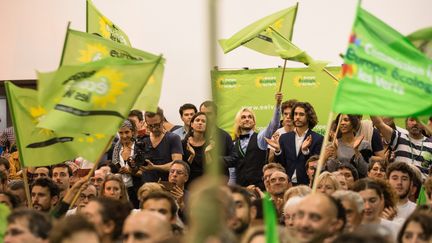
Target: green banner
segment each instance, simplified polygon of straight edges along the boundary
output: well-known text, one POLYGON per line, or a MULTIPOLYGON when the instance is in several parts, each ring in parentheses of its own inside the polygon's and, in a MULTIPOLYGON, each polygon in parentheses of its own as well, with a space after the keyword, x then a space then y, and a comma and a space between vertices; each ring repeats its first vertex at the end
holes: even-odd
MULTIPOLYGON (((99 133, 111 135, 115 133, 120 125, 127 117, 138 96, 145 86, 156 67, 162 58, 147 62, 141 61, 141 62, 111 58, 106 58, 101 61, 72 66, 61 66, 57 71, 49 73, 38 73, 38 79, 39 101, 48 112, 39 122, 38 127, 57 131, 77 133, 81 132, 88 133, 99 133)), ((153 102, 151 99, 147 102, 153 102)))
MULTIPOLYGON (((66 39, 64 43, 61 65, 76 65, 100 60, 107 57, 112 57, 125 60, 144 61, 150 61, 157 60, 159 56, 137 49, 120 44, 97 36, 82 32, 68 29, 66 39)), ((156 111, 158 104, 162 87, 162 83, 165 59, 162 59, 146 86, 143 90, 133 108, 148 111, 156 111)))
MULTIPOLYGON (((273 114, 275 102, 274 96, 278 89, 282 72, 282 68, 274 68, 270 69, 241 70, 229 71, 212 71, 212 91, 214 99, 218 106, 218 125, 232 135, 235 115, 242 107, 250 107, 257 114, 257 129, 260 130, 267 126, 273 114)), ((286 68, 282 91, 284 95, 284 100, 293 99, 310 102, 314 107, 319 119, 319 124, 314 130, 323 134, 328 116, 331 109, 331 103, 333 95, 337 86, 337 82, 324 72, 316 72, 309 68, 286 68)), ((335 75, 339 75, 340 71, 340 67, 328 67, 327 69, 335 75)))
POLYGON ((357 11, 357 15, 350 38, 349 45, 344 60, 343 72, 344 77, 341 81, 336 94, 333 107, 334 111, 341 113, 379 115, 397 117, 428 115, 432 114, 432 60, 428 58, 415 47, 408 39, 376 17, 359 7, 357 11))

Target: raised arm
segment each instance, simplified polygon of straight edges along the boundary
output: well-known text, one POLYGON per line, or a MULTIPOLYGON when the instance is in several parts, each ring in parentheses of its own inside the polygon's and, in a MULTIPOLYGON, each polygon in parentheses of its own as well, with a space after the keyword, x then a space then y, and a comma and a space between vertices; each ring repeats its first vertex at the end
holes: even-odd
POLYGON ((371 116, 371 121, 372 119, 373 124, 381 133, 387 142, 390 142, 392 137, 393 132, 393 128, 384 123, 383 119, 380 117, 375 116, 371 116))
POLYGON ((280 111, 280 107, 283 97, 282 93, 280 92, 279 92, 275 94, 276 103, 272 119, 267 127, 258 133, 258 138, 257 136, 258 143, 258 147, 262 150, 266 150, 267 148, 267 143, 265 139, 264 138, 270 139, 275 131, 277 130, 279 125, 281 113, 280 111))

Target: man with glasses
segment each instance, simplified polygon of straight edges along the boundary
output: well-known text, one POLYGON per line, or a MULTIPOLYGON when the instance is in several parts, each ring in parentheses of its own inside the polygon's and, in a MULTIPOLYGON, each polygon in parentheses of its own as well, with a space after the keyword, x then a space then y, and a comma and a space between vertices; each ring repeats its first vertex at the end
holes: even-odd
POLYGON ((168 177, 168 172, 173 161, 182 159, 183 151, 181 141, 179 136, 170 132, 164 131, 163 126, 164 117, 163 112, 159 107, 156 113, 150 112, 145 112, 145 122, 150 133, 150 137, 145 137, 140 141, 138 142, 140 145, 137 153, 143 153, 143 156, 137 156, 146 161, 134 161, 139 165, 144 164, 138 168, 142 171, 142 182, 156 182, 160 180, 167 181, 168 177))
POLYGON ((169 173, 168 181, 173 184, 174 184, 174 186, 170 191, 171 194, 176 200, 179 205, 181 211, 183 211, 184 207, 185 207, 184 202, 185 194, 187 194, 185 190, 185 185, 188 180, 190 172, 190 168, 188 164, 186 162, 182 161, 174 161, 171 166, 169 173))
POLYGON ((99 192, 101 187, 105 180, 106 174, 101 170, 99 169, 95 171, 94 176, 90 178, 90 183, 97 189, 95 190, 99 192))
POLYGON ((83 190, 82 190, 80 194, 76 203, 77 207, 68 211, 67 214, 67 215, 74 214, 77 212, 79 213, 89 202, 97 197, 97 193, 98 194, 95 186, 91 184, 90 184, 83 190))

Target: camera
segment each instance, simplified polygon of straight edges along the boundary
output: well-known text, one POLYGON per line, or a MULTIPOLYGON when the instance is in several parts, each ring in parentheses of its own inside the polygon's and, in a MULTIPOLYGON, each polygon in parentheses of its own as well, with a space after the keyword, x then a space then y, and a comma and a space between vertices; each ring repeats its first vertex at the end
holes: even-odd
POLYGON ((147 166, 148 164, 149 163, 145 160, 151 160, 151 157, 150 152, 151 148, 150 139, 147 143, 144 138, 142 139, 136 139, 135 141, 134 154, 132 158, 131 159, 135 162, 135 166, 131 166, 130 161, 128 161, 129 167, 130 165, 133 169, 134 167, 147 166))

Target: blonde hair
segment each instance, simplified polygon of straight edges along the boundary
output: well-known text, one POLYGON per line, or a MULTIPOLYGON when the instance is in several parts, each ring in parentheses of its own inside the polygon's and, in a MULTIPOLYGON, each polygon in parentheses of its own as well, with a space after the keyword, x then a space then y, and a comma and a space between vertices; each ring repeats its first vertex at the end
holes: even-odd
POLYGON ((303 197, 311 193, 311 188, 305 185, 297 185, 299 186, 292 187, 287 190, 284 194, 284 202, 286 202, 291 198, 296 196, 303 197))
POLYGON ((144 184, 138 189, 137 194, 138 199, 140 202, 143 198, 142 199, 141 195, 146 189, 148 192, 149 193, 157 191, 163 191, 163 190, 162 186, 158 183, 154 182, 148 182, 144 184))
POLYGON ((335 175, 327 171, 326 171, 322 173, 321 173, 319 177, 317 179, 317 185, 319 185, 322 181, 329 180, 334 187, 335 189, 335 191, 341 189, 341 186, 335 175))
POLYGON ((252 114, 253 120, 255 123, 255 124, 252 129, 255 130, 256 126, 256 116, 252 109, 246 107, 241 109, 237 112, 237 113, 235 117, 234 128, 234 137, 237 138, 239 137, 241 133, 240 128, 240 124, 241 116, 243 112, 249 112, 252 114))

